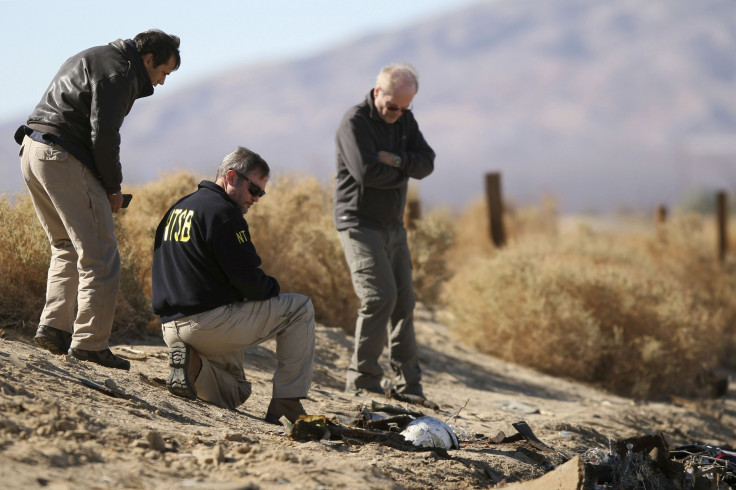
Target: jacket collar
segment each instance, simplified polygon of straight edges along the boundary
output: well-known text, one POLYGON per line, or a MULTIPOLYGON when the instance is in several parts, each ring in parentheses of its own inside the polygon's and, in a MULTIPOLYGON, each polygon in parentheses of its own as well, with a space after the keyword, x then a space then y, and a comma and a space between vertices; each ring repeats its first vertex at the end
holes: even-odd
POLYGON ((227 201, 237 208, 239 206, 235 202, 225 191, 221 186, 214 182, 207 180, 202 180, 198 186, 198 189, 207 189, 217 193, 221 196, 227 201))
POLYGON ((371 89, 366 96, 365 101, 369 108, 370 114, 370 118, 374 120, 384 122, 377 110, 375 106, 374 93, 374 89, 371 89))
POLYGON ((137 49, 133 40, 129 39, 125 40, 119 39, 109 44, 121 51, 131 64, 131 67, 135 72, 140 88, 137 98, 148 97, 154 93, 152 82, 144 65, 142 58, 137 49))

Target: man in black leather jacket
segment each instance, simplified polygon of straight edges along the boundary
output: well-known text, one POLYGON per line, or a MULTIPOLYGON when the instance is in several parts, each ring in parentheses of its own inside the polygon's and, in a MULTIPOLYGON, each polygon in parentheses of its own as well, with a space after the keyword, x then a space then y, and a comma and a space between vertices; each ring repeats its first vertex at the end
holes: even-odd
POLYGON ((69 58, 61 67, 25 125, 18 128, 14 138, 20 144, 21 168, 39 219, 51 244, 51 261, 48 274, 46 302, 34 340, 42 347, 56 354, 70 354, 79 359, 114 368, 129 369, 131 363, 114 355, 108 346, 120 277, 120 260, 112 217, 124 204, 121 192, 122 172, 119 153, 121 125, 136 99, 153 95, 155 85, 163 85, 166 77, 180 66, 179 38, 157 30, 149 30, 127 40, 120 39, 103 46, 92 47, 69 58))

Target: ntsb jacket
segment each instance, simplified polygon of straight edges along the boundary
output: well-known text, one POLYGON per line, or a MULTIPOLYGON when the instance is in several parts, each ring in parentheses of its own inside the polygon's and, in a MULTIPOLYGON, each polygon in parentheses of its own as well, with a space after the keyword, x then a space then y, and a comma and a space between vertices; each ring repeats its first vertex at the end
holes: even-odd
POLYGON ((198 313, 243 300, 263 300, 276 296, 280 293, 279 283, 260 269, 261 261, 251 240, 247 223, 240 209, 219 185, 210 181, 202 181, 195 192, 179 200, 166 214, 157 228, 154 247, 152 273, 152 300, 154 313, 158 314, 162 323, 198 313))
MULTIPOLYGON (((154 91, 152 83, 133 41, 120 39, 103 46, 92 47, 69 58, 60 68, 41 100, 27 120, 28 126, 37 132, 33 137, 45 133, 44 139, 59 144, 94 171, 108 194, 117 192, 121 189, 122 173, 120 158, 120 127, 136 99, 152 95, 154 91)), ((21 127, 16 134, 16 141, 21 142, 24 133, 31 135, 28 127, 21 127)))
POLYGON ((374 105, 372 89, 363 102, 349 109, 343 117, 336 134, 337 173, 334 203, 334 220, 337 231, 358 226, 378 229, 387 229, 403 227, 403 217, 409 178, 421 179, 431 174, 434 168, 435 153, 425 140, 411 111, 405 111, 394 124, 388 124, 380 116, 374 105), (383 164, 378 160, 378 152, 383 150, 399 155, 403 161, 400 169, 383 164))

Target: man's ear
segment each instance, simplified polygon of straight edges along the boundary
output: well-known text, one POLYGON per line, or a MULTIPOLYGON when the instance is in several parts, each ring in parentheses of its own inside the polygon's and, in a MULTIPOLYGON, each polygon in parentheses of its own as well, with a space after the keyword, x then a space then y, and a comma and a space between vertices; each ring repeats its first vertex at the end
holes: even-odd
POLYGON ((235 179, 237 178, 237 174, 234 170, 230 169, 224 175, 225 179, 229 186, 234 187, 235 183, 235 179))
POLYGON ((148 66, 152 68, 154 67, 153 62, 154 64, 154 55, 151 53, 146 53, 142 58, 143 61, 145 66, 148 66))

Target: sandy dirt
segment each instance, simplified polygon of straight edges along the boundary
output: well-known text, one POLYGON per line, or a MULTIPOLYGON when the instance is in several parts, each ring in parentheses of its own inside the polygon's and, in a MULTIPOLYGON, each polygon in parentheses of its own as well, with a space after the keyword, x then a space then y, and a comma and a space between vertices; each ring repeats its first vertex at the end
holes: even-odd
POLYGON ((643 403, 617 397, 581 384, 541 374, 476 353, 453 340, 445 326, 423 311, 416 320, 427 397, 441 406, 438 411, 381 397, 354 396, 341 391, 353 339, 337 329, 318 326, 314 381, 310 395, 302 404, 310 414, 320 414, 347 428, 373 400, 407 408, 448 422, 460 439, 460 449, 447 451, 413 450, 356 438, 298 441, 286 436, 285 429, 262 421, 270 396, 270 381, 275 365, 273 342, 248 351, 246 375, 253 384, 253 396, 237 411, 228 411, 203 402, 193 402, 171 396, 164 385, 168 372, 167 349, 159 337, 112 346, 117 354, 132 360, 129 373, 46 353, 13 330, 0 331, 0 487, 69 489, 90 488, 243 488, 316 489, 339 488, 391 489, 408 488, 486 488, 536 480, 573 457, 596 449, 607 453, 613 441, 649 434, 667 433, 675 445, 702 443, 722 447, 733 446, 736 439, 736 399, 732 388, 724 399, 701 401, 676 400, 666 403, 643 403), (541 453, 524 441, 494 442, 500 431, 507 436, 518 435, 512 424, 524 420, 550 451, 541 453))

